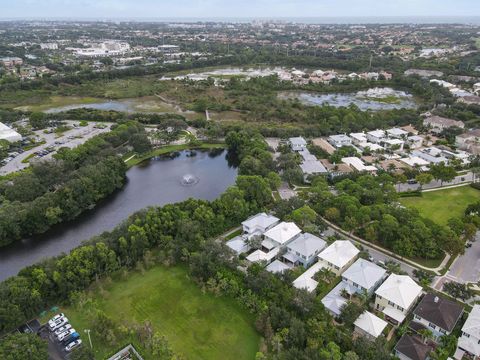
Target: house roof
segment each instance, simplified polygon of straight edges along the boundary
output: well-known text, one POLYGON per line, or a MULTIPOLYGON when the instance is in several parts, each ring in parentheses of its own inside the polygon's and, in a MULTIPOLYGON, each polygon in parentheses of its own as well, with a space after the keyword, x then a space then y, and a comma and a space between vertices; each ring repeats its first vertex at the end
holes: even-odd
POLYGON ((273 273, 280 273, 290 269, 290 267, 284 263, 279 260, 275 260, 266 267, 266 270, 273 273))
POLYGON ((366 311, 360 315, 354 323, 354 325, 369 334, 376 338, 381 335, 383 331, 387 325, 387 322, 381 319, 375 315, 370 312, 366 311))
POLYGON ((336 134, 338 135, 333 135, 329 136, 329 140, 330 139, 335 142, 338 142, 351 141, 350 137, 344 134, 336 134))
POLYGON ((281 223, 272 228, 266 232, 265 232, 264 236, 269 238, 277 242, 282 245, 286 243, 292 239, 296 236, 301 233, 301 229, 293 222, 281 222, 281 223))
POLYGON ((433 349, 432 347, 424 343, 421 339, 416 336, 412 336, 404 334, 395 347, 395 350, 413 360, 423 360, 427 359, 429 354, 433 349))
POLYGON ((279 251, 279 247, 272 249, 270 252, 266 253, 263 251, 258 249, 253 252, 249 255, 248 255, 246 259, 251 262, 267 261, 268 262, 274 258, 278 253, 279 251))
POLYGON ((314 264, 303 273, 296 279, 293 282, 293 286, 299 289, 305 289, 310 292, 314 291, 318 284, 318 282, 313 279, 313 277, 317 272, 321 270, 323 266, 322 265, 322 264, 318 262, 314 264))
POLYGON ((367 132, 367 134, 377 138, 381 138, 385 137, 385 131, 381 130, 372 130, 374 131, 367 132))
POLYGON ((462 331, 467 333, 476 338, 476 339, 480 339, 480 305, 474 305, 472 310, 469 315, 465 323, 462 328, 462 331))
POLYGON ((300 164, 300 167, 305 174, 314 174, 327 173, 328 171, 319 160, 307 160, 300 164))
POLYGON ((418 316, 450 332, 455 326, 463 312, 463 306, 445 298, 430 293, 425 295, 415 309, 413 313, 418 316))
POLYGON ((421 293, 422 289, 418 284, 407 275, 403 275, 391 274, 379 288, 374 292, 379 296, 388 300, 404 308, 404 309, 408 309, 421 293))
POLYGON ((361 142, 365 142, 366 140, 366 134, 362 132, 360 133, 351 133, 348 135, 352 138, 361 142))
POLYGON ((238 236, 226 242, 226 245, 236 253, 239 254, 246 252, 251 248, 246 244, 245 240, 242 236, 238 236))
POLYGON ((280 221, 278 218, 272 215, 264 213, 260 213, 253 216, 242 222, 242 225, 246 226, 249 228, 257 228, 257 227, 265 229, 274 224, 280 221))
POLYGON ((322 250, 326 246, 326 242, 322 239, 312 234, 308 233, 303 233, 289 244, 288 247, 292 252, 297 252, 308 257, 309 256, 314 254, 318 251, 322 250))
POLYGON ((360 251, 348 240, 337 240, 318 255, 318 257, 332 264, 342 268, 348 263, 355 257, 357 256, 360 251))
POLYGON ((340 282, 337 286, 328 293, 321 301, 324 306, 333 313, 337 316, 341 314, 343 306, 347 305, 347 299, 342 296, 342 291, 345 290, 351 295, 351 294, 355 293, 355 290, 345 282, 340 282))
POLYGON ((393 136, 400 136, 407 135, 408 133, 408 132, 400 128, 392 128, 387 130, 387 133, 393 136))
POLYGON ((439 126, 448 127, 454 127, 454 126, 463 128, 464 127, 464 123, 462 121, 458 121, 453 119, 446 118, 438 116, 432 116, 425 119, 424 120, 424 124, 439 125, 439 126))
POLYGON ((293 138, 289 138, 289 140, 290 144, 295 145, 301 145, 305 146, 307 144, 306 140, 302 137, 291 137, 293 138))
POLYGON ((371 262, 364 259, 358 259, 355 263, 350 266, 342 275, 342 277, 355 283, 361 286, 366 289, 370 289, 376 284, 384 277, 386 273, 385 269, 371 262))

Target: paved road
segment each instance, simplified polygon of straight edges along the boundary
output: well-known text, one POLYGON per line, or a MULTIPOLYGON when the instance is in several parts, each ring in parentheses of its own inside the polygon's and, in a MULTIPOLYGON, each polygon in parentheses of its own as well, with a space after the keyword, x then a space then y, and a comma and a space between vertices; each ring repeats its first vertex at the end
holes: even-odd
POLYGON ((472 247, 465 249, 465 253, 456 259, 450 268, 448 275, 448 277, 462 283, 469 282, 476 282, 480 281, 480 233, 477 233, 475 241, 473 243, 472 247))
MULTIPOLYGON (((468 172, 458 176, 450 182, 443 182, 443 186, 448 186, 471 182, 473 181, 473 172, 468 172)), ((397 192, 403 192, 408 191, 419 190, 420 186, 419 184, 409 184, 405 183, 396 185, 397 192)), ((437 188, 441 187, 442 185, 440 181, 434 180, 431 183, 423 185, 423 190, 437 188)))
MULTIPOLYGON (((55 133, 45 134, 42 130, 34 132, 38 136, 46 141, 46 143, 24 152, 16 157, 8 163, 0 168, 0 175, 3 175, 23 169, 29 166, 29 163, 22 163, 22 161, 35 152, 43 150, 50 146, 55 146, 56 148, 65 147, 73 148, 82 144, 89 139, 104 132, 109 132, 111 123, 101 123, 108 126, 104 129, 99 129, 94 127, 97 123, 93 122, 89 122, 88 126, 74 128, 64 133, 59 138, 55 133), (56 146, 55 141, 60 141, 65 143, 56 146), (68 139, 69 136, 76 137, 81 136, 81 138, 68 139)), ((52 152, 41 159, 48 159, 53 156, 54 152, 52 152)), ((78 124, 78 121, 66 121, 69 125, 78 124)))

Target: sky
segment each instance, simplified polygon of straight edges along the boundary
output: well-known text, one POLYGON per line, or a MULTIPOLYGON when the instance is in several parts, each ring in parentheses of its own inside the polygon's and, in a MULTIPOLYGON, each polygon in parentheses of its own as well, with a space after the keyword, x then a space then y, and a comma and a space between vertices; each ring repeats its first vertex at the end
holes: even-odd
POLYGON ((126 18, 130 19, 177 18, 280 18, 305 17, 337 17, 432 16, 480 16, 480 0, 0 0, 0 19, 25 18, 44 18, 105 19, 126 18))

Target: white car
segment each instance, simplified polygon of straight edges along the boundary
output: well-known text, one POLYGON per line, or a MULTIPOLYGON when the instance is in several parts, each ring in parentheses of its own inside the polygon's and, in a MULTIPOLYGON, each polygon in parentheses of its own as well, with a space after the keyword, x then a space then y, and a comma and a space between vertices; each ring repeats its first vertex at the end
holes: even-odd
POLYGON ((62 318, 51 324, 49 324, 50 330, 53 331, 54 331, 61 327, 65 325, 69 322, 67 318, 65 317, 62 318))
POLYGON ((72 328, 71 324, 67 324, 61 327, 56 330, 55 331, 55 335, 57 336, 66 331, 72 328))
POLYGON ((58 314, 53 317, 49 320, 49 324, 50 323, 52 322, 52 323, 57 321, 62 318, 65 317, 63 313, 59 313, 61 314, 58 314))
POLYGON ((77 331, 73 328, 70 329, 63 332, 57 336, 58 341, 62 341, 72 334, 76 332, 77 331))
POLYGON ((82 341, 81 339, 77 339, 69 344, 65 347, 65 351, 69 352, 80 345, 81 345, 82 341))

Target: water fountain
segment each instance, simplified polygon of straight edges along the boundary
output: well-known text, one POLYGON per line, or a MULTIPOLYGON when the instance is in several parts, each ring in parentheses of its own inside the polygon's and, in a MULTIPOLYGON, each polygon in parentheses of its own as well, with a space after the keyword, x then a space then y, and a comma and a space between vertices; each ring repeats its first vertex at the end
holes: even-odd
POLYGON ((198 183, 199 182, 199 178, 194 175, 190 174, 185 174, 182 178, 181 180, 181 184, 184 186, 192 186, 198 183))

